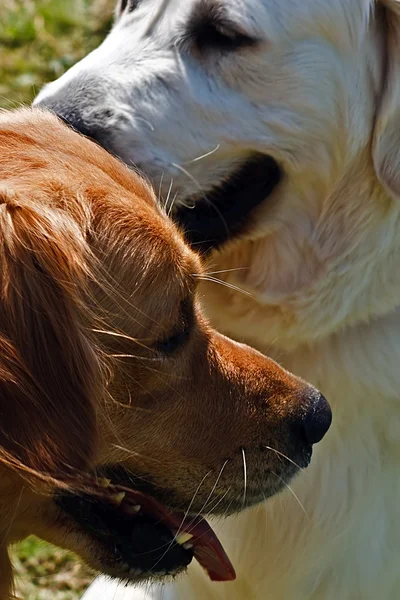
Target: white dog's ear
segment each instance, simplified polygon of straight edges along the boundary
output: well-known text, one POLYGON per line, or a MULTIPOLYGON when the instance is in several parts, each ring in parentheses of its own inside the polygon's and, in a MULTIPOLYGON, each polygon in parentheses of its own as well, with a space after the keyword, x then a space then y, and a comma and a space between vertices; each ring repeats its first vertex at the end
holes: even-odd
POLYGON ((392 196, 400 197, 400 0, 380 0, 380 4, 384 6, 386 11, 386 53, 385 76, 380 103, 377 112, 373 143, 373 159, 376 173, 380 182, 392 196))

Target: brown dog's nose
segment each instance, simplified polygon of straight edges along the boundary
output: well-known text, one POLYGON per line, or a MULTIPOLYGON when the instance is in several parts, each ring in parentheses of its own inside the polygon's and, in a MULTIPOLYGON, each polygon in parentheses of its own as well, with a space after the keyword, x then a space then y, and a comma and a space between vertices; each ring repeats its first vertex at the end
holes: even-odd
POLYGON ((321 393, 316 392, 314 397, 303 420, 302 426, 304 431, 307 442, 312 445, 321 441, 329 429, 332 421, 332 414, 330 406, 325 397, 321 393))

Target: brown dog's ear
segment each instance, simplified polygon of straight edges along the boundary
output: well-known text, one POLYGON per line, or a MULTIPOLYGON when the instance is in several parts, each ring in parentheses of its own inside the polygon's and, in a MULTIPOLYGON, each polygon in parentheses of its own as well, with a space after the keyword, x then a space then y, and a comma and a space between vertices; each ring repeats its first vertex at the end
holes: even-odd
POLYGON ((86 242, 76 223, 63 212, 46 204, 19 198, 0 188, 0 462, 19 468, 36 471, 46 476, 61 478, 89 465, 96 443, 96 390, 101 380, 99 360, 86 331, 84 292, 88 276, 88 260, 86 242))
POLYGON ((373 159, 376 173, 379 180, 389 194, 400 198, 400 57, 400 0, 382 0, 378 3, 385 7, 386 17, 385 21, 386 31, 386 70, 383 90, 378 108, 373 141, 373 159))

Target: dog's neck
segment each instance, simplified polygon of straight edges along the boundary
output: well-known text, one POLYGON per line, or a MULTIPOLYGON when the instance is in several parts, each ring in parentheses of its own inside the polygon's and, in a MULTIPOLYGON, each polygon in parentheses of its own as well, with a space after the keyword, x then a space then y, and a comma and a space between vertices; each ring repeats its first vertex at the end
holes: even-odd
POLYGON ((214 256, 212 271, 234 270, 220 275, 222 280, 245 289, 244 293, 214 283, 208 284, 205 296, 206 308, 213 321, 222 331, 266 349, 272 344, 284 351, 292 351, 303 344, 314 345, 341 331, 385 317, 398 308, 400 295, 400 273, 397 267, 400 260, 400 205, 383 191, 375 176, 369 154, 369 148, 365 148, 328 193, 321 200, 315 187, 299 196, 296 184, 287 190, 293 210, 285 210, 286 220, 280 218, 279 211, 275 214, 268 233, 253 240, 240 240, 214 256))

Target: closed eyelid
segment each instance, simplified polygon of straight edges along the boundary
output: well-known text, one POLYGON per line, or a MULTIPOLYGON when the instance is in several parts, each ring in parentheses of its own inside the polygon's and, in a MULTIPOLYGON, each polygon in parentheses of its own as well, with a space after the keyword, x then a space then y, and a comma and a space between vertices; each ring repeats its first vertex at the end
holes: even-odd
POLYGON ((189 337, 195 322, 195 314, 193 305, 190 300, 185 300, 181 302, 179 318, 173 329, 167 334, 163 335, 163 338, 156 343, 157 350, 167 353, 170 353, 182 346, 189 337))
POLYGON ((240 24, 234 22, 225 12, 222 6, 217 3, 204 0, 196 5, 190 16, 185 30, 182 36, 187 39, 198 39, 203 37, 205 42, 208 37, 208 43, 212 48, 213 40, 217 46, 218 42, 210 33, 213 31, 227 37, 237 41, 238 45, 252 45, 259 41, 245 31, 240 24))

